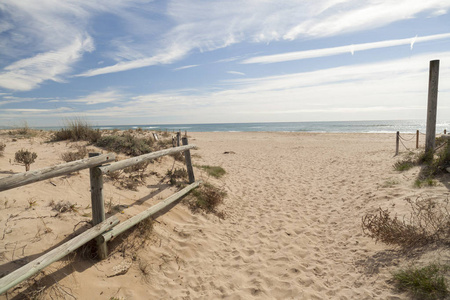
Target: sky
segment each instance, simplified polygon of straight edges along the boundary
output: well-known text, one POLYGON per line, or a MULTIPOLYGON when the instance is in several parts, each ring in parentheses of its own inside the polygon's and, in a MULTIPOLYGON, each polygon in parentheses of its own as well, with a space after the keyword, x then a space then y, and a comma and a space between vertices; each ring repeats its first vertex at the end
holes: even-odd
POLYGON ((216 0, 153 0, 1 0, 0 5, 0 126, 20 126, 26 122, 30 126, 62 126, 68 121, 81 118, 93 125, 120 125, 329 121, 426 119, 429 68, 430 60, 440 60, 438 120, 450 120, 450 0, 216 0))

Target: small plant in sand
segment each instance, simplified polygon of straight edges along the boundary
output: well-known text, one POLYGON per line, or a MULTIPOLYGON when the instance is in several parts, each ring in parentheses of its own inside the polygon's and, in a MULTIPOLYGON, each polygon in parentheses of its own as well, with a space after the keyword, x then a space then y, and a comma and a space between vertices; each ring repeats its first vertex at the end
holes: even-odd
POLYGON ((396 285, 399 290, 409 292, 414 299, 444 299, 449 295, 449 291, 447 285, 444 275, 449 271, 450 267, 437 264, 431 264, 421 268, 413 268, 413 267, 403 270, 401 270, 393 274, 393 278, 396 285))
POLYGON ((225 218, 223 212, 217 211, 217 207, 223 202, 226 196, 226 192, 222 189, 220 189, 208 183, 206 183, 195 189, 190 193, 191 197, 187 197, 187 203, 193 212, 194 211, 203 210, 207 212, 215 214, 221 218, 225 218))
POLYGON ((150 266, 148 262, 142 258, 139 258, 138 262, 138 266, 142 279, 145 283, 149 283, 150 279, 150 266))
POLYGON ((121 252, 122 257, 130 256, 133 260, 137 260, 136 252, 144 246, 151 240, 153 231, 153 218, 146 218, 128 230, 123 234, 117 237, 117 244, 111 246, 115 249, 111 251, 116 251, 121 252))
POLYGON ((217 178, 219 178, 226 174, 226 172, 222 167, 218 166, 214 166, 204 165, 198 167, 204 170, 211 176, 217 178))
POLYGON ((176 180, 181 179, 186 179, 188 176, 186 169, 182 168, 176 168, 172 170, 168 170, 166 175, 169 177, 169 181, 171 185, 177 185, 178 181, 176 180))
POLYGON ((32 199, 28 199, 27 202, 28 202, 28 206, 27 208, 29 209, 37 205, 37 200, 32 199))
POLYGON ((376 212, 367 214, 362 219, 362 228, 364 233, 368 236, 378 241, 379 240, 387 244, 396 245, 406 249, 423 246, 432 243, 450 244, 450 232, 448 229, 450 225, 450 214, 448 210, 449 200, 441 201, 419 197, 415 200, 408 198, 405 199, 409 204, 411 211, 409 218, 404 218, 400 219, 396 216, 392 217, 389 211, 379 208, 376 212))
POLYGON ((1 142, 0 143, 0 157, 3 157, 4 155, 4 151, 6 147, 6 144, 1 142))
POLYGON ((87 148, 84 146, 78 146, 76 152, 66 152, 61 155, 61 158, 66 162, 70 162, 78 160, 80 160, 86 157, 88 153, 87 148))
POLYGON ((23 149, 18 151, 15 154, 15 162, 17 162, 23 164, 25 167, 26 171, 29 171, 30 169, 30 165, 35 162, 36 157, 37 159, 37 155, 35 152, 31 152, 23 149))
POLYGON ((398 180, 394 179, 389 179, 385 181, 382 186, 384 188, 390 188, 396 185, 400 184, 400 182, 398 180))
POLYGON ((62 201, 62 200, 56 203, 54 200, 52 200, 49 205, 54 210, 60 213, 71 212, 78 212, 78 208, 76 204, 77 203, 73 204, 69 201, 62 201))
POLYGON ((419 178, 415 180, 414 185, 416 188, 420 188, 425 186, 432 187, 437 185, 436 181, 431 178, 419 179, 419 178))
POLYGON ((408 159, 397 161, 393 166, 396 171, 400 171, 400 172, 409 170, 410 169, 416 165, 416 163, 412 160, 409 157, 408 159))

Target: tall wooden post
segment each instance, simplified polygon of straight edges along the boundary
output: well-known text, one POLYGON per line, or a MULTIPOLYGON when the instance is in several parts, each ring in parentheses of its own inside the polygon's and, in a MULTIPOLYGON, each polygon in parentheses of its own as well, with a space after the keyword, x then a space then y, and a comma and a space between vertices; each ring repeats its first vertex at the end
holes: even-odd
MULTIPOLYGON (((190 150, 186 150, 184 153, 185 157, 186 165, 189 178, 189 183, 191 183, 191 184, 195 182, 195 178, 191 159, 190 150)), ((183 145, 188 145, 188 141, 187 137, 183 137, 182 140, 183 145)))
POLYGON ((396 149, 395 156, 398 155, 399 152, 399 148, 400 134, 398 130, 396 133, 396 149))
MULTIPOLYGON (((91 199, 92 213, 92 220, 93 226, 97 225, 105 220, 105 215, 103 193, 103 176, 101 170, 97 167, 91 167, 90 170, 91 199)), ((102 260, 106 258, 108 252, 106 243, 102 242, 101 238, 96 238, 97 244, 97 251, 100 259, 102 260)), ((100 155, 100 153, 89 153, 89 157, 92 157, 100 155)))
POLYGON ((434 153, 435 143, 436 126, 437 104, 438 90, 439 68, 439 60, 430 61, 429 78, 428 98, 427 119, 426 139, 425 150, 426 153, 434 153))
POLYGON ((177 134, 177 147, 179 147, 181 143, 180 144, 181 140, 180 142, 181 136, 181 131, 178 131, 177 134))
POLYGON ((416 133, 416 149, 418 149, 419 145, 419 130, 417 130, 416 133))

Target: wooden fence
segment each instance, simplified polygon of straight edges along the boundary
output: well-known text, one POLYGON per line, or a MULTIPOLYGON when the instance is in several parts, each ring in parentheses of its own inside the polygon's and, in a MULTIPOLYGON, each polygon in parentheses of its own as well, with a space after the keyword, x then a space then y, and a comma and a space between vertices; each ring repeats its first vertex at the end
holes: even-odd
POLYGON ((115 160, 115 154, 111 153, 106 154, 90 153, 89 158, 23 173, 13 175, 0 179, 0 192, 25 185, 89 168, 90 172, 91 199, 92 209, 92 227, 76 237, 5 276, 0 279, 0 294, 4 293, 11 288, 37 273, 49 265, 74 251, 91 240, 95 239, 97 243, 97 251, 100 259, 106 258, 108 254, 106 243, 114 237, 130 228, 148 217, 156 218, 169 210, 186 194, 200 185, 201 181, 196 182, 191 161, 190 150, 197 146, 188 144, 187 136, 181 139, 184 145, 147 154, 104 165, 115 160), (103 175, 118 170, 160 157, 180 152, 184 152, 185 159, 190 185, 157 204, 120 224, 118 218, 113 216, 105 220, 103 192, 103 175))

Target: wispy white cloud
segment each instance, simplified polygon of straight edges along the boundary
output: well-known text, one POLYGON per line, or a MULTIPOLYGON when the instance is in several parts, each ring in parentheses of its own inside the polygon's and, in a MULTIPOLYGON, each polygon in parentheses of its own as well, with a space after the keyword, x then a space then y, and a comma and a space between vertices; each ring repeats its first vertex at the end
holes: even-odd
POLYGON ((61 81, 62 79, 61 75, 68 73, 71 69, 71 65, 78 61, 84 52, 94 50, 92 38, 88 37, 78 37, 69 45, 58 50, 38 54, 33 57, 20 60, 4 68, 0 75, 0 87, 13 90, 27 91, 33 89, 46 80, 61 81))
POLYGON ((302 36, 323 37, 344 33, 360 31, 377 28, 395 22, 416 17, 420 13, 427 12, 434 14, 439 11, 445 10, 450 7, 450 3, 438 0, 420 1, 402 0, 394 1, 384 0, 375 2, 371 1, 359 1, 351 0, 349 1, 342 1, 341 5, 335 5, 322 13, 301 21, 284 35, 284 39, 292 40, 302 36))
MULTIPOLYGON (((87 77, 161 64, 168 64, 178 61, 194 51, 210 51, 229 46, 243 41, 262 42, 331 36, 377 28, 398 21, 416 17, 419 13, 427 13, 432 14, 438 11, 450 9, 450 2, 438 0, 420 1, 402 0, 396 1, 384 0, 375 2, 367 0, 317 0, 313 2, 300 0, 284 1, 245 1, 225 0, 220 2, 203 0, 194 2, 188 1, 174 0, 169 2, 165 14, 174 26, 157 37, 156 41, 157 47, 148 45, 152 49, 147 57, 121 61, 114 65, 89 70, 79 75, 87 77)), ((350 53, 351 49, 345 49, 350 53)))
POLYGON ((116 0, 112 1, 94 0, 66 1, 44 0, 37 1, 29 0, 2 0, 0 4, 0 9, 2 16, 0 23, 0 52, 4 56, 0 60, 0 64, 7 64, 1 71, 0 86, 8 89, 25 91, 35 88, 41 83, 47 80, 61 80, 60 75, 67 74, 73 65, 81 59, 83 53, 92 51, 94 47, 94 42, 88 31, 91 30, 90 22, 94 16, 102 12, 120 13, 125 14, 122 8, 138 2, 143 5, 147 1, 137 0, 116 0))
POLYGON ((188 51, 185 51, 181 48, 176 48, 171 52, 163 53, 152 57, 141 59, 129 61, 121 62, 117 64, 111 66, 89 70, 76 76, 85 77, 90 77, 105 74, 119 72, 139 68, 156 65, 163 64, 169 64, 174 62, 180 59, 186 55, 188 51))
MULTIPOLYGON (((178 123, 191 122, 200 119, 206 122, 237 122, 260 121, 263 114, 265 120, 279 121, 279 119, 292 121, 299 120, 342 119, 385 118, 421 118, 426 112, 428 73, 428 61, 437 57, 441 59, 441 76, 445 77, 450 76, 448 65, 450 58, 450 52, 417 55, 411 58, 326 69, 316 71, 296 73, 287 75, 237 79, 224 81, 220 87, 197 91, 169 91, 132 97, 127 105, 110 107, 105 110, 91 110, 85 113, 91 116, 105 117, 109 115, 124 118, 142 119, 175 118, 178 123)), ((441 81, 440 86, 440 94, 450 89, 450 82, 441 81)))
POLYGON ((240 75, 245 76, 246 74, 242 72, 234 71, 227 71, 227 73, 235 75, 240 75))
POLYGON ((113 90, 109 90, 111 91, 107 91, 95 92, 86 96, 75 99, 64 100, 59 102, 83 103, 89 105, 103 104, 106 103, 117 102, 121 100, 123 100, 123 96, 120 92, 113 90))
POLYGON ((178 68, 172 69, 175 71, 187 69, 197 67, 200 65, 186 65, 188 66, 183 66, 178 68))
MULTIPOLYGON (((425 118, 426 110, 429 60, 437 58, 441 59, 441 77, 446 78, 450 76, 450 52, 442 52, 414 56, 410 58, 363 64, 276 76, 237 79, 224 81, 220 86, 212 87, 208 90, 178 90, 128 97, 127 102, 117 101, 105 107, 92 109, 88 107, 78 108, 43 111, 32 109, 28 111, 0 111, 0 118, 15 116, 23 119, 27 117, 68 118, 82 115, 97 120, 105 120, 103 124, 109 124, 114 118, 124 123, 146 123, 170 119, 176 123, 195 122, 201 119, 204 122, 245 122, 266 120, 271 121, 352 120, 368 118, 385 119, 398 119, 425 118)), ((438 114, 450 113, 450 106, 442 96, 450 92, 450 82, 442 80, 440 84, 440 96, 438 114)), ((86 104, 94 94, 83 97, 86 104)))
POLYGON ((357 51, 362 51, 383 48, 406 45, 410 45, 411 50, 414 44, 424 42, 443 39, 450 39, 450 33, 446 33, 444 34, 430 35, 428 36, 408 38, 403 39, 389 40, 377 42, 358 44, 354 44, 346 46, 310 50, 306 51, 301 51, 278 54, 274 55, 260 56, 249 58, 241 62, 244 64, 261 63, 274 63, 304 59, 330 56, 348 53, 353 54, 357 51))

